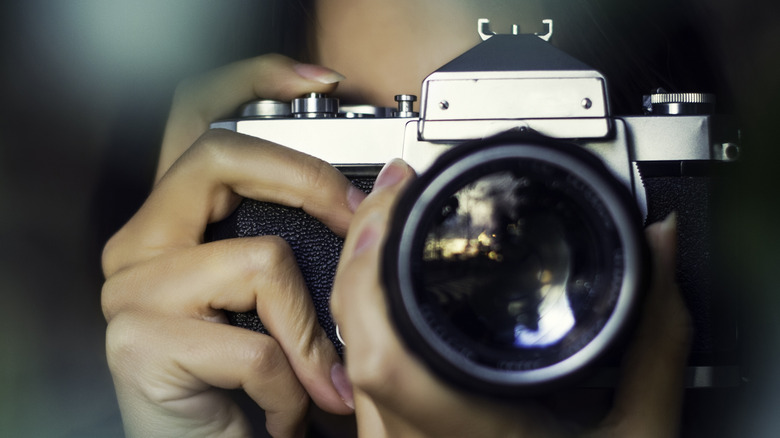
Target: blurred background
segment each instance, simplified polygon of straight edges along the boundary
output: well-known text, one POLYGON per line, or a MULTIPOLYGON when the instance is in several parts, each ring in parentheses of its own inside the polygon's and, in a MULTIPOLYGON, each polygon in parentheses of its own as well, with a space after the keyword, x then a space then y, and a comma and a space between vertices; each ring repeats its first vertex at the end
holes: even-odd
POLYGON ((137 209, 151 187, 160 142, 174 86, 180 79, 269 50, 268 27, 259 25, 271 3, 262 1, 148 0, 120 1, 88 0, 2 2, 0 12, 0 274, 0 437, 122 437, 121 423, 103 350, 105 324, 100 309, 100 254, 103 243, 137 209))
MULTIPOLYGON (((278 48, 278 27, 268 18, 281 1, 203 0, 27 0, 0 4, 0 295, 0 436, 59 437, 122 437, 119 414, 103 350, 105 322, 100 311, 100 251, 106 239, 131 216, 149 192, 163 128, 174 87, 179 80, 233 61, 278 48)), ((780 28, 776 6, 763 2, 691 0, 685 3, 701 18, 690 24, 709 44, 701 49, 716 54, 717 66, 728 84, 746 135, 743 164, 725 199, 724 217, 730 228, 725 240, 735 272, 739 272, 734 293, 744 297, 747 326, 753 336, 746 337, 750 382, 725 406, 714 412, 693 402, 686 407, 686 430, 715 430, 723 436, 776 436, 780 431, 780 378, 777 374, 779 321, 776 293, 780 292, 774 274, 780 266, 777 249, 780 233, 777 189, 780 177, 776 132, 778 120, 780 28)), ((707 393, 697 393, 691 400, 707 399, 707 393)))

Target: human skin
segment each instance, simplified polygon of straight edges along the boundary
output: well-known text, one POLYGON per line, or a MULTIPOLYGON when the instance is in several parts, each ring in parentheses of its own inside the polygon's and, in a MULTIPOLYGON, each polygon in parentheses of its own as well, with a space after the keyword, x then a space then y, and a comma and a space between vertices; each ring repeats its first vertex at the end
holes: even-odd
MULTIPOLYGON (((239 104, 257 97, 287 100, 307 92, 334 92, 343 98, 390 106, 394 93, 416 94, 423 76, 477 42, 476 17, 500 17, 495 28, 507 28, 513 2, 453 2, 408 0, 391 2, 327 0, 316 4, 315 61, 327 67, 299 63, 278 55, 261 56, 182 83, 177 90, 164 137, 155 188, 140 210, 107 244, 102 261, 106 279, 102 299, 107 325, 107 352, 128 436, 249 436, 249 422, 222 390, 242 388, 267 414, 267 429, 274 437, 303 436, 310 401, 326 412, 343 415, 355 412, 361 436, 553 436, 560 433, 551 416, 530 402, 507 405, 487 401, 449 387, 430 374, 405 348, 388 321, 378 271, 380 249, 394 201, 414 174, 403 162, 393 161, 380 175, 374 193, 367 198, 352 188, 341 174, 326 163, 263 140, 224 131, 207 131, 210 122, 231 112, 239 104), (262 237, 203 243, 205 225, 228 216, 242 196, 302 208, 347 239, 334 287, 332 309, 348 345, 345 367, 320 327, 290 249, 280 238, 262 237), (255 308, 274 336, 261 335, 225 324, 224 310, 245 311, 255 308)), ((640 436, 674 436, 679 416, 682 371, 688 349, 690 322, 673 280, 674 224, 672 219, 647 230, 657 267, 638 335, 630 349, 613 411, 596 430, 579 432, 605 436, 640 436), (665 314, 663 330, 648 330, 665 314)))

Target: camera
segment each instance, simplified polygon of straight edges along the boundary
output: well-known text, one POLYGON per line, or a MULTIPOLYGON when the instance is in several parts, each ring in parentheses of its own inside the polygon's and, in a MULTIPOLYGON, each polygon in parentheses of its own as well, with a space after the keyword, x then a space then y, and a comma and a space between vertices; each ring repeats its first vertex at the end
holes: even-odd
MULTIPOLYGON (((662 219, 674 210, 678 216, 678 282, 694 319, 695 335, 687 379, 688 386, 726 386, 739 384, 737 317, 734 310, 734 297, 716 288, 712 245, 715 223, 711 208, 719 173, 739 158, 739 132, 727 118, 714 115, 714 97, 708 94, 655 92, 643 97, 644 115, 612 116, 605 76, 548 43, 553 22, 549 21, 547 35, 497 35, 487 31, 489 24, 484 18, 477 24, 484 41, 429 75, 423 82, 418 114, 414 109, 415 95, 397 95, 397 109, 339 105, 338 99, 314 93, 289 102, 263 100, 246 104, 239 118, 215 122, 212 126, 259 137, 318 157, 336 166, 359 187, 369 191, 383 163, 400 156, 419 173, 397 203, 383 254, 382 274, 393 323, 407 347, 438 375, 461 388, 504 398, 535 393, 576 381, 586 385, 609 384, 620 347, 632 331, 651 270, 642 225, 662 219)), ((285 238, 294 251, 316 307, 320 323, 341 353, 342 346, 328 309, 329 295, 342 241, 319 222, 299 210, 246 199, 231 217, 208 228, 208 240, 272 234, 285 238)), ((231 323, 264 332, 264 327, 254 312, 230 315, 231 323)))

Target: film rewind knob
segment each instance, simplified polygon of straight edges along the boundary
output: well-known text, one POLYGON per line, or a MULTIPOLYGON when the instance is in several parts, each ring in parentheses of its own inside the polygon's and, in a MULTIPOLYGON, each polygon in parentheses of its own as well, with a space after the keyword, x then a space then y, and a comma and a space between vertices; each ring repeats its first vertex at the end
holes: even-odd
POLYGON ((705 115, 714 113, 715 105, 715 97, 713 94, 701 93, 669 93, 662 90, 658 90, 652 94, 643 96, 643 106, 646 115, 705 115))

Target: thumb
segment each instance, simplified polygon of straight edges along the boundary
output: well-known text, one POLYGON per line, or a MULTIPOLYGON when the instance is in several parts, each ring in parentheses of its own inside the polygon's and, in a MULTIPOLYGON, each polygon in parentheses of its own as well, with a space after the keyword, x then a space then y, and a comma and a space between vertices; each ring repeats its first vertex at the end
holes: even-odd
POLYGON ((177 158, 204 132, 214 120, 230 116, 242 104, 259 98, 287 101, 311 92, 326 93, 332 92, 344 77, 339 73, 321 66, 300 63, 287 57, 277 54, 268 54, 233 63, 200 76, 184 80, 177 87, 165 132, 157 175, 157 181, 177 158))
POLYGON ((665 221, 649 226, 646 231, 647 239, 653 256, 654 272, 637 332, 624 360, 621 383, 616 391, 614 409, 604 422, 601 436, 668 437, 676 436, 680 421, 684 387, 684 375, 691 338, 691 319, 675 280, 676 224, 676 215, 672 214, 665 221))

